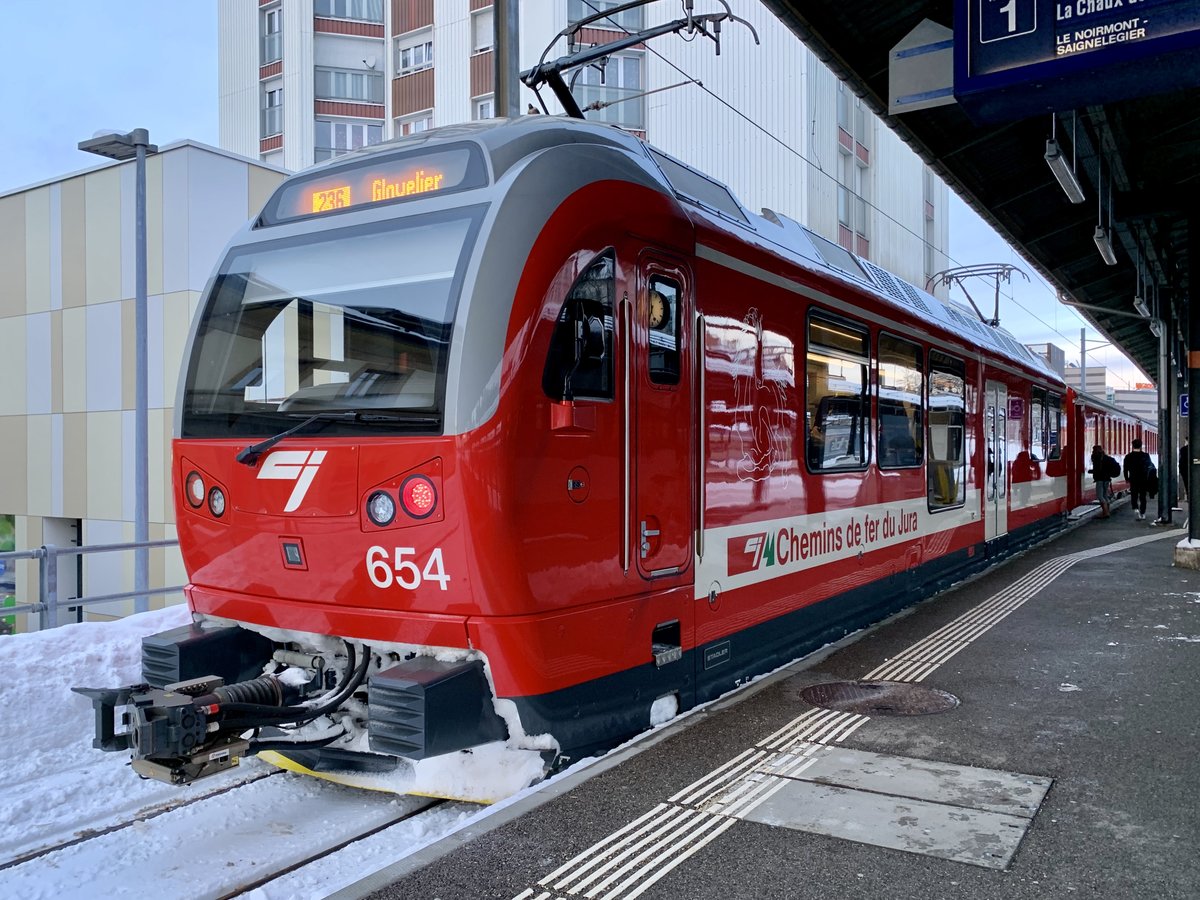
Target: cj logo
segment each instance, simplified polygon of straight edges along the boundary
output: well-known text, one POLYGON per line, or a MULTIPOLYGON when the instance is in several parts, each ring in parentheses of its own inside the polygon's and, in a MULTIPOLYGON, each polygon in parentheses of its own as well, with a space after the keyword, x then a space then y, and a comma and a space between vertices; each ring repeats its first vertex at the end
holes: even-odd
POLYGON ((763 560, 765 551, 768 556, 767 565, 773 565, 773 543, 764 532, 727 539, 727 570, 729 576, 743 574, 757 570, 763 560))
POLYGON ((327 451, 291 450, 282 450, 270 453, 258 474, 257 479, 269 479, 295 481, 295 485, 285 507, 283 512, 292 512, 299 507, 315 477, 327 451))

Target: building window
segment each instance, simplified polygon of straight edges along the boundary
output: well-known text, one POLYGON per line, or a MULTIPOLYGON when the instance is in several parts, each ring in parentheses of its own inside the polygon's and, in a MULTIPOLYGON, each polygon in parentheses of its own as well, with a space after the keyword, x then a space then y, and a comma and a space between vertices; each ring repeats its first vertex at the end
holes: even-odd
POLYGON ((261 16, 261 53, 260 64, 264 65, 282 59, 281 7, 264 10, 261 16))
POLYGON ((362 147, 381 143, 383 127, 381 122, 357 122, 350 120, 339 120, 317 119, 315 123, 314 138, 314 161, 319 162, 341 155, 362 147))
POLYGON ((314 15, 319 17, 349 19, 379 23, 384 22, 383 9, 383 0, 314 0, 314 15))
POLYGON ((493 8, 489 7, 475 12, 472 17, 472 42, 473 52, 477 53, 492 49, 494 42, 494 23, 493 8))
MULTIPOLYGON (((644 19, 643 8, 639 7, 596 20, 591 26, 595 27, 631 31, 642 30, 644 19)), ((573 23, 598 12, 603 12, 626 2, 626 0, 568 0, 568 22, 573 23)))
POLYGON ((473 108, 472 119, 477 120, 491 119, 494 115, 494 100, 492 96, 476 99, 473 103, 473 108))
MULTIPOLYGON (((282 133, 283 95, 283 87, 277 87, 272 89, 264 88, 261 115, 261 126, 260 137, 266 137, 282 133)), ((273 83, 278 84, 278 79, 273 83)))
POLYGON ((398 40, 396 46, 396 70, 398 75, 408 74, 433 66, 433 44, 429 30, 416 37, 408 37, 398 40))
POLYGON ((418 116, 395 120, 395 132, 396 136, 405 136, 422 132, 432 127, 432 116, 428 113, 423 113, 418 116))
POLYGON ((316 68, 314 72, 314 94, 317 99, 350 101, 382 104, 384 100, 384 83, 383 74, 375 71, 363 71, 321 68, 316 68))
MULTIPOLYGON (((838 190, 838 243, 846 249, 865 257, 869 255, 870 228, 869 205, 867 198, 867 167, 861 155, 849 152, 846 147, 845 132, 839 130, 839 149, 838 190)), ((839 83, 839 109, 843 108, 841 99, 850 96, 839 83)))
POLYGON ((934 214, 934 178, 932 170, 926 166, 923 175, 923 195, 925 212, 923 233, 924 249, 924 272, 927 282, 937 271, 937 261, 935 249, 935 238, 936 234, 934 214))
POLYGON ((598 121, 638 130, 645 130, 645 100, 642 94, 642 78, 643 55, 639 53, 609 55, 605 65, 591 65, 584 67, 582 75, 574 86, 573 95, 581 108, 597 102, 611 104, 597 110, 589 110, 585 116, 591 121, 598 121))

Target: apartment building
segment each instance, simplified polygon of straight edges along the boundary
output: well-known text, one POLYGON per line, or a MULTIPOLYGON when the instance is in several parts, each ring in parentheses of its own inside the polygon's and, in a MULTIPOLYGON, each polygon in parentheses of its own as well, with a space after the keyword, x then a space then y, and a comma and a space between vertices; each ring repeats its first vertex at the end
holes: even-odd
MULTIPOLYGON (((754 0, 732 0, 733 12, 751 24, 761 43, 742 24, 724 23, 719 57, 710 39, 669 35, 611 55, 603 66, 588 66, 571 74, 572 92, 587 116, 636 132, 667 153, 727 183, 747 207, 781 212, 917 285, 948 266, 948 193, 945 185, 767 10, 754 0)), ((494 115, 493 8, 487 0, 219 0, 219 76, 220 142, 226 149, 295 171, 361 147, 446 125, 494 115)), ((568 23, 620 5, 616 0, 524 0, 520 6, 520 57, 522 69, 568 53, 565 41, 551 42, 568 23)), ((579 36, 583 47, 682 17, 679 0, 660 0, 589 24, 579 36)), ((520 108, 541 107, 541 99, 522 86, 520 108)), ((720 5, 698 0, 695 13, 719 11, 720 5)), ((542 91, 549 114, 562 111, 548 91, 542 91)))

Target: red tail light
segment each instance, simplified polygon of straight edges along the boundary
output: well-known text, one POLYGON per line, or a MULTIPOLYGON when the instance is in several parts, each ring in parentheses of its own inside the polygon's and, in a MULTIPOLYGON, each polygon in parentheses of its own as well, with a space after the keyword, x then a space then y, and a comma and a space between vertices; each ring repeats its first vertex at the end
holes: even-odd
POLYGON ((405 479, 400 488, 400 496, 401 506, 408 515, 417 519, 424 519, 433 514, 437 504, 437 495, 435 486, 431 479, 423 475, 412 475, 405 479))

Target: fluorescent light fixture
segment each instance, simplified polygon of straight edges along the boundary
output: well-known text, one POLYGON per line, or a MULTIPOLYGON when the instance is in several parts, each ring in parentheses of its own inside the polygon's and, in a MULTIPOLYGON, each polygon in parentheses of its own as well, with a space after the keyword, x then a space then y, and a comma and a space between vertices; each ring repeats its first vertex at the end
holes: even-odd
POLYGON ((1152 319, 1149 324, 1150 330, 1155 337, 1161 337, 1161 329, 1159 320, 1155 319, 1152 319))
POLYGON ((1093 235, 1094 241, 1105 263, 1109 265, 1117 265, 1117 260, 1110 237, 1108 230, 1098 224, 1093 235))
POLYGON ((1143 299, 1139 297, 1135 297, 1133 304, 1135 310, 1144 318, 1151 319, 1151 314, 1147 305, 1143 299))
POLYGON ((1084 193, 1073 167, 1062 154, 1058 142, 1054 139, 1048 139, 1046 145, 1045 159, 1054 175, 1066 194, 1071 203, 1077 204, 1083 202, 1085 198, 1084 193))

